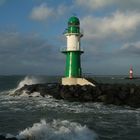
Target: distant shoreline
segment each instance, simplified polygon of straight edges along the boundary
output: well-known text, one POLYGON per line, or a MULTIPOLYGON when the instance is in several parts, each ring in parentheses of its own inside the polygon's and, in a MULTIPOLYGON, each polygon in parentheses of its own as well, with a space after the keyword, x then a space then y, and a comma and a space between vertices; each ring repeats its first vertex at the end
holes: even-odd
POLYGON ((134 77, 132 78, 126 77, 123 79, 130 79, 131 80, 140 79, 140 77, 134 77))

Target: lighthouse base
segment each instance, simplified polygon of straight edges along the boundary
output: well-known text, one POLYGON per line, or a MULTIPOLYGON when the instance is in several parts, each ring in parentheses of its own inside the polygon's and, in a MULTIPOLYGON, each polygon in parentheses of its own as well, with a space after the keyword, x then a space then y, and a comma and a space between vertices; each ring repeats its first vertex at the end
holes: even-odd
POLYGON ((90 85, 95 87, 95 85, 86 79, 84 78, 62 78, 62 85, 79 85, 83 86, 84 85, 90 85))

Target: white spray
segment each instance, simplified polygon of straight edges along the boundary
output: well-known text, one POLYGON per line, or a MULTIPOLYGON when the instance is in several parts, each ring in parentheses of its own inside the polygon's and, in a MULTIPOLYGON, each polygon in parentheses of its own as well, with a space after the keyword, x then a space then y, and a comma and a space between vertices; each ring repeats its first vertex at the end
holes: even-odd
POLYGON ((14 89, 9 91, 9 95, 14 95, 14 92, 19 89, 23 87, 25 85, 30 85, 40 83, 40 81, 36 78, 32 76, 27 76, 21 81, 20 81, 17 87, 17 88, 14 89))
POLYGON ((82 126, 78 123, 72 122, 66 120, 62 121, 58 120, 54 120, 54 121, 50 123, 46 123, 46 122, 47 121, 43 120, 39 123, 37 123, 33 124, 33 126, 29 128, 24 129, 26 130, 21 131, 17 137, 19 139, 39 140, 94 140, 98 137, 97 136, 93 131, 89 130, 86 126, 82 126))

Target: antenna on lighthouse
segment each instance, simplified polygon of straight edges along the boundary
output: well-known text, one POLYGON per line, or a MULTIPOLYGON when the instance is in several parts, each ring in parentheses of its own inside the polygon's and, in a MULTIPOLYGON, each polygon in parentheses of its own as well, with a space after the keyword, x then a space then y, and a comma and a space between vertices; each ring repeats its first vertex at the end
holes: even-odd
POLYGON ((133 79, 133 69, 131 64, 129 72, 129 78, 132 79, 133 79))

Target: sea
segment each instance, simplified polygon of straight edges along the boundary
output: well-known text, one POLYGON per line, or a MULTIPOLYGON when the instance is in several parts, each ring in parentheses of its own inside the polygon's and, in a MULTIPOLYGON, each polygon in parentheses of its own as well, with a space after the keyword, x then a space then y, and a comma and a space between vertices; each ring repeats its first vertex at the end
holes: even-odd
MULTIPOLYGON (((12 75, 10 76, 0 76, 0 134, 4 135, 8 138, 9 137, 16 137, 17 139, 40 140, 140 140, 140 108, 137 109, 126 106, 105 105, 101 103, 90 103, 70 102, 62 100, 57 100, 51 97, 52 96, 40 97, 17 96, 13 97, 8 94, 12 93, 26 84, 31 84, 51 82, 60 82, 61 78, 60 76, 42 76, 36 75, 23 76, 12 75)), ((130 80, 124 78, 124 76, 92 76, 96 81, 102 83, 123 83, 140 84, 140 79, 130 80)))

